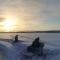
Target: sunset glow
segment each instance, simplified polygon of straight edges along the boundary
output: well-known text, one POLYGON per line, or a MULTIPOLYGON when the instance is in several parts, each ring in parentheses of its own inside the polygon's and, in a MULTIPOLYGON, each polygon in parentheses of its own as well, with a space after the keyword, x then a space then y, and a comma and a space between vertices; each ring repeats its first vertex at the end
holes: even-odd
POLYGON ((8 20, 4 22, 4 27, 8 28, 11 27, 12 27, 13 23, 14 22, 8 20))
POLYGON ((10 0, 6 1, 8 0, 4 1, 6 0, 1 0, 0 5, 0 32, 5 32, 5 31, 9 32, 13 31, 11 32, 17 31, 15 32, 22 31, 41 31, 56 30, 60 30, 60 0, 45 0, 47 1, 43 0, 10 0))
POLYGON ((8 32, 14 29, 14 27, 16 24, 17 23, 16 20, 15 20, 12 18, 7 18, 3 21, 2 25, 3 23, 3 28, 8 32))

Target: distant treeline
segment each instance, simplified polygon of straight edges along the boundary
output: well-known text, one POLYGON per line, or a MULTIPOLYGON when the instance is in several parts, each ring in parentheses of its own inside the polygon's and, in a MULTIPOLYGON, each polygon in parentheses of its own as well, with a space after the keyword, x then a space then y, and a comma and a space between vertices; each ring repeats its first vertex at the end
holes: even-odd
POLYGON ((18 32, 0 32, 1 33, 60 33, 60 31, 20 31, 18 32))

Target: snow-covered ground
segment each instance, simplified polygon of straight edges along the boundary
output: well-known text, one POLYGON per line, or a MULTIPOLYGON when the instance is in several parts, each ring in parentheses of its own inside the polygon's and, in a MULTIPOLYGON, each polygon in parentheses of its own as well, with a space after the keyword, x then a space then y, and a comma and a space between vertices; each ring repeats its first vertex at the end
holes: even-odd
MULTIPOLYGON (((20 33, 22 34, 18 33, 16 33, 14 34, 8 34, 8 35, 1 38, 0 41, 0 60, 29 60, 22 54, 26 54, 27 53, 26 50, 27 46, 31 44, 34 39, 38 36, 40 37, 41 41, 43 41, 45 43, 44 52, 48 53, 47 54, 47 55, 42 57, 38 56, 33 56, 28 59, 33 60, 60 60, 60 33, 20 33), (13 36, 16 34, 18 34, 19 36, 19 40, 22 40, 16 43, 13 43, 14 38, 12 39, 10 39, 12 35, 13 36), (5 39, 5 37, 6 37, 6 38, 5 39)), ((4 35, 4 34, 3 33, 3 35, 4 35)))

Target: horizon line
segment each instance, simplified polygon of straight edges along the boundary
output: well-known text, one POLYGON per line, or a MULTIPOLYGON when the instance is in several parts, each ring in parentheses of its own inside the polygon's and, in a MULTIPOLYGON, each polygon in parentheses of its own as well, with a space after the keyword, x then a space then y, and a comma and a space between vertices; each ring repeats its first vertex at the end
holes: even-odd
POLYGON ((18 31, 12 32, 14 31, 10 32, 0 32, 1 33, 60 33, 60 30, 49 30, 47 31, 18 31))

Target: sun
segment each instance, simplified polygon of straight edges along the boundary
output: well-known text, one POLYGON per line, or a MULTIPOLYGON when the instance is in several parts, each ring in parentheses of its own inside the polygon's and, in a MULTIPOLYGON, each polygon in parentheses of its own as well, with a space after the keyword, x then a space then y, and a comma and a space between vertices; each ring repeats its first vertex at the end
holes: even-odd
POLYGON ((12 26, 13 24, 13 22, 8 20, 4 22, 4 27, 8 28, 12 26))
POLYGON ((14 19, 9 19, 11 18, 4 20, 3 25, 3 26, 6 32, 7 31, 8 32, 13 30, 14 28, 14 24, 15 26, 17 22, 14 21, 14 19))
POLYGON ((10 32, 21 31, 26 29, 26 22, 21 18, 13 17, 7 16, 2 22, 1 24, 4 32, 10 32))

